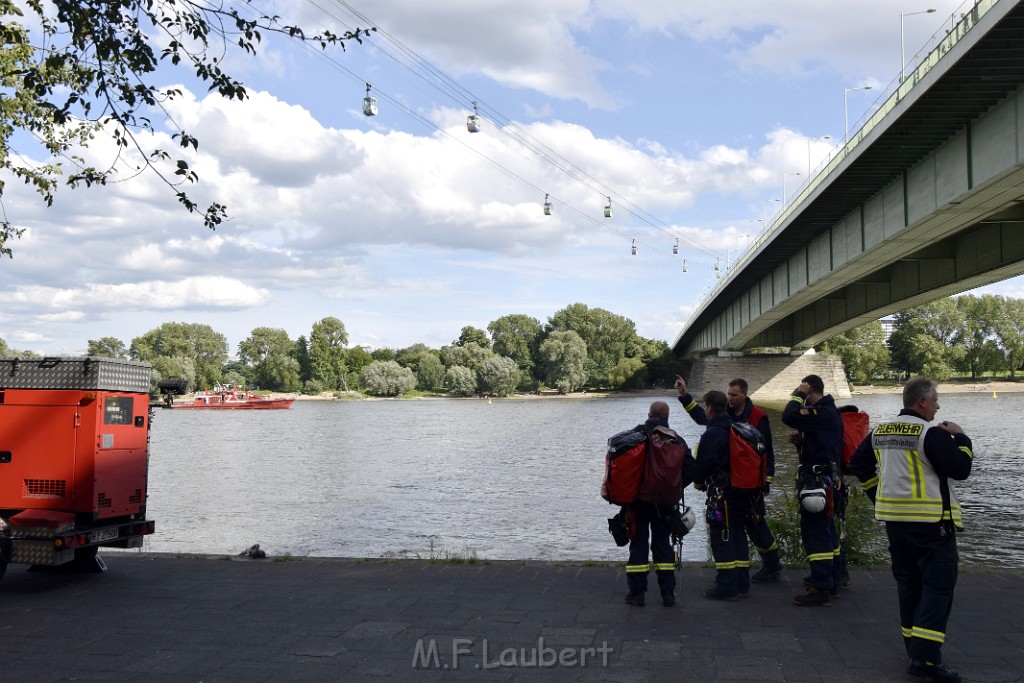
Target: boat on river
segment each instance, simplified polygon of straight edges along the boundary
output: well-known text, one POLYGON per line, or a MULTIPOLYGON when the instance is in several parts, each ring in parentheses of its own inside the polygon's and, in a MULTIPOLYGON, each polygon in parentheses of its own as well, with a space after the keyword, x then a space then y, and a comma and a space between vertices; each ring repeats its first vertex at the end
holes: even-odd
POLYGON ((288 409, 295 399, 290 397, 271 397, 257 394, 237 385, 218 385, 210 390, 196 391, 191 401, 175 402, 172 407, 176 409, 209 409, 220 410, 243 409, 288 409))

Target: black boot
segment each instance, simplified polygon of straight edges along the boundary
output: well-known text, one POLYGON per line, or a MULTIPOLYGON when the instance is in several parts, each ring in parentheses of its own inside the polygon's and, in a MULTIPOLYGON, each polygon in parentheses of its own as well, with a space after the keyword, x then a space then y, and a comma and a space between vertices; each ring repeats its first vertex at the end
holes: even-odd
POLYGON ((943 664, 936 664, 919 660, 911 659, 909 663, 908 672, 911 675, 926 678, 939 683, 960 683, 962 679, 958 672, 949 668, 943 664))

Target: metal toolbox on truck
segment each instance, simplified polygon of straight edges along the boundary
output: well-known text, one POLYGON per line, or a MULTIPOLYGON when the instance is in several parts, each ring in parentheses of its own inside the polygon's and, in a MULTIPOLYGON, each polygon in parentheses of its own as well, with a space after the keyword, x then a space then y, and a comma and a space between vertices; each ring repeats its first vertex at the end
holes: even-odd
POLYGON ((13 357, 0 357, 0 389, 95 390, 118 391, 149 394, 151 369, 150 364, 134 361, 101 357, 79 357, 71 358, 55 357, 35 358, 13 357))

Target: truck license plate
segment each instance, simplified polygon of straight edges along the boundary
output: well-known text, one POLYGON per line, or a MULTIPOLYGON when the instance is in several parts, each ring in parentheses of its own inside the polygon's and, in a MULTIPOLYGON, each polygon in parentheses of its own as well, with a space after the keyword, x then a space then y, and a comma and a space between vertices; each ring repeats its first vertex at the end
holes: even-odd
POLYGON ((109 528, 107 529, 102 529, 91 532, 89 536, 89 543, 96 543, 108 540, 119 538, 119 529, 115 528, 109 528))

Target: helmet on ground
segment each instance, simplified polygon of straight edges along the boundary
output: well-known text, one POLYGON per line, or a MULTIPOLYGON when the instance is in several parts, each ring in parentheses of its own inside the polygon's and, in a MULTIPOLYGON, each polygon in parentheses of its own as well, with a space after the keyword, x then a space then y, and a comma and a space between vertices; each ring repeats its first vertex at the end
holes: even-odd
POLYGON ((805 489, 800 492, 799 497, 802 507, 807 511, 813 513, 819 513, 825 510, 826 504, 826 494, 824 488, 816 488, 812 489, 805 489))

